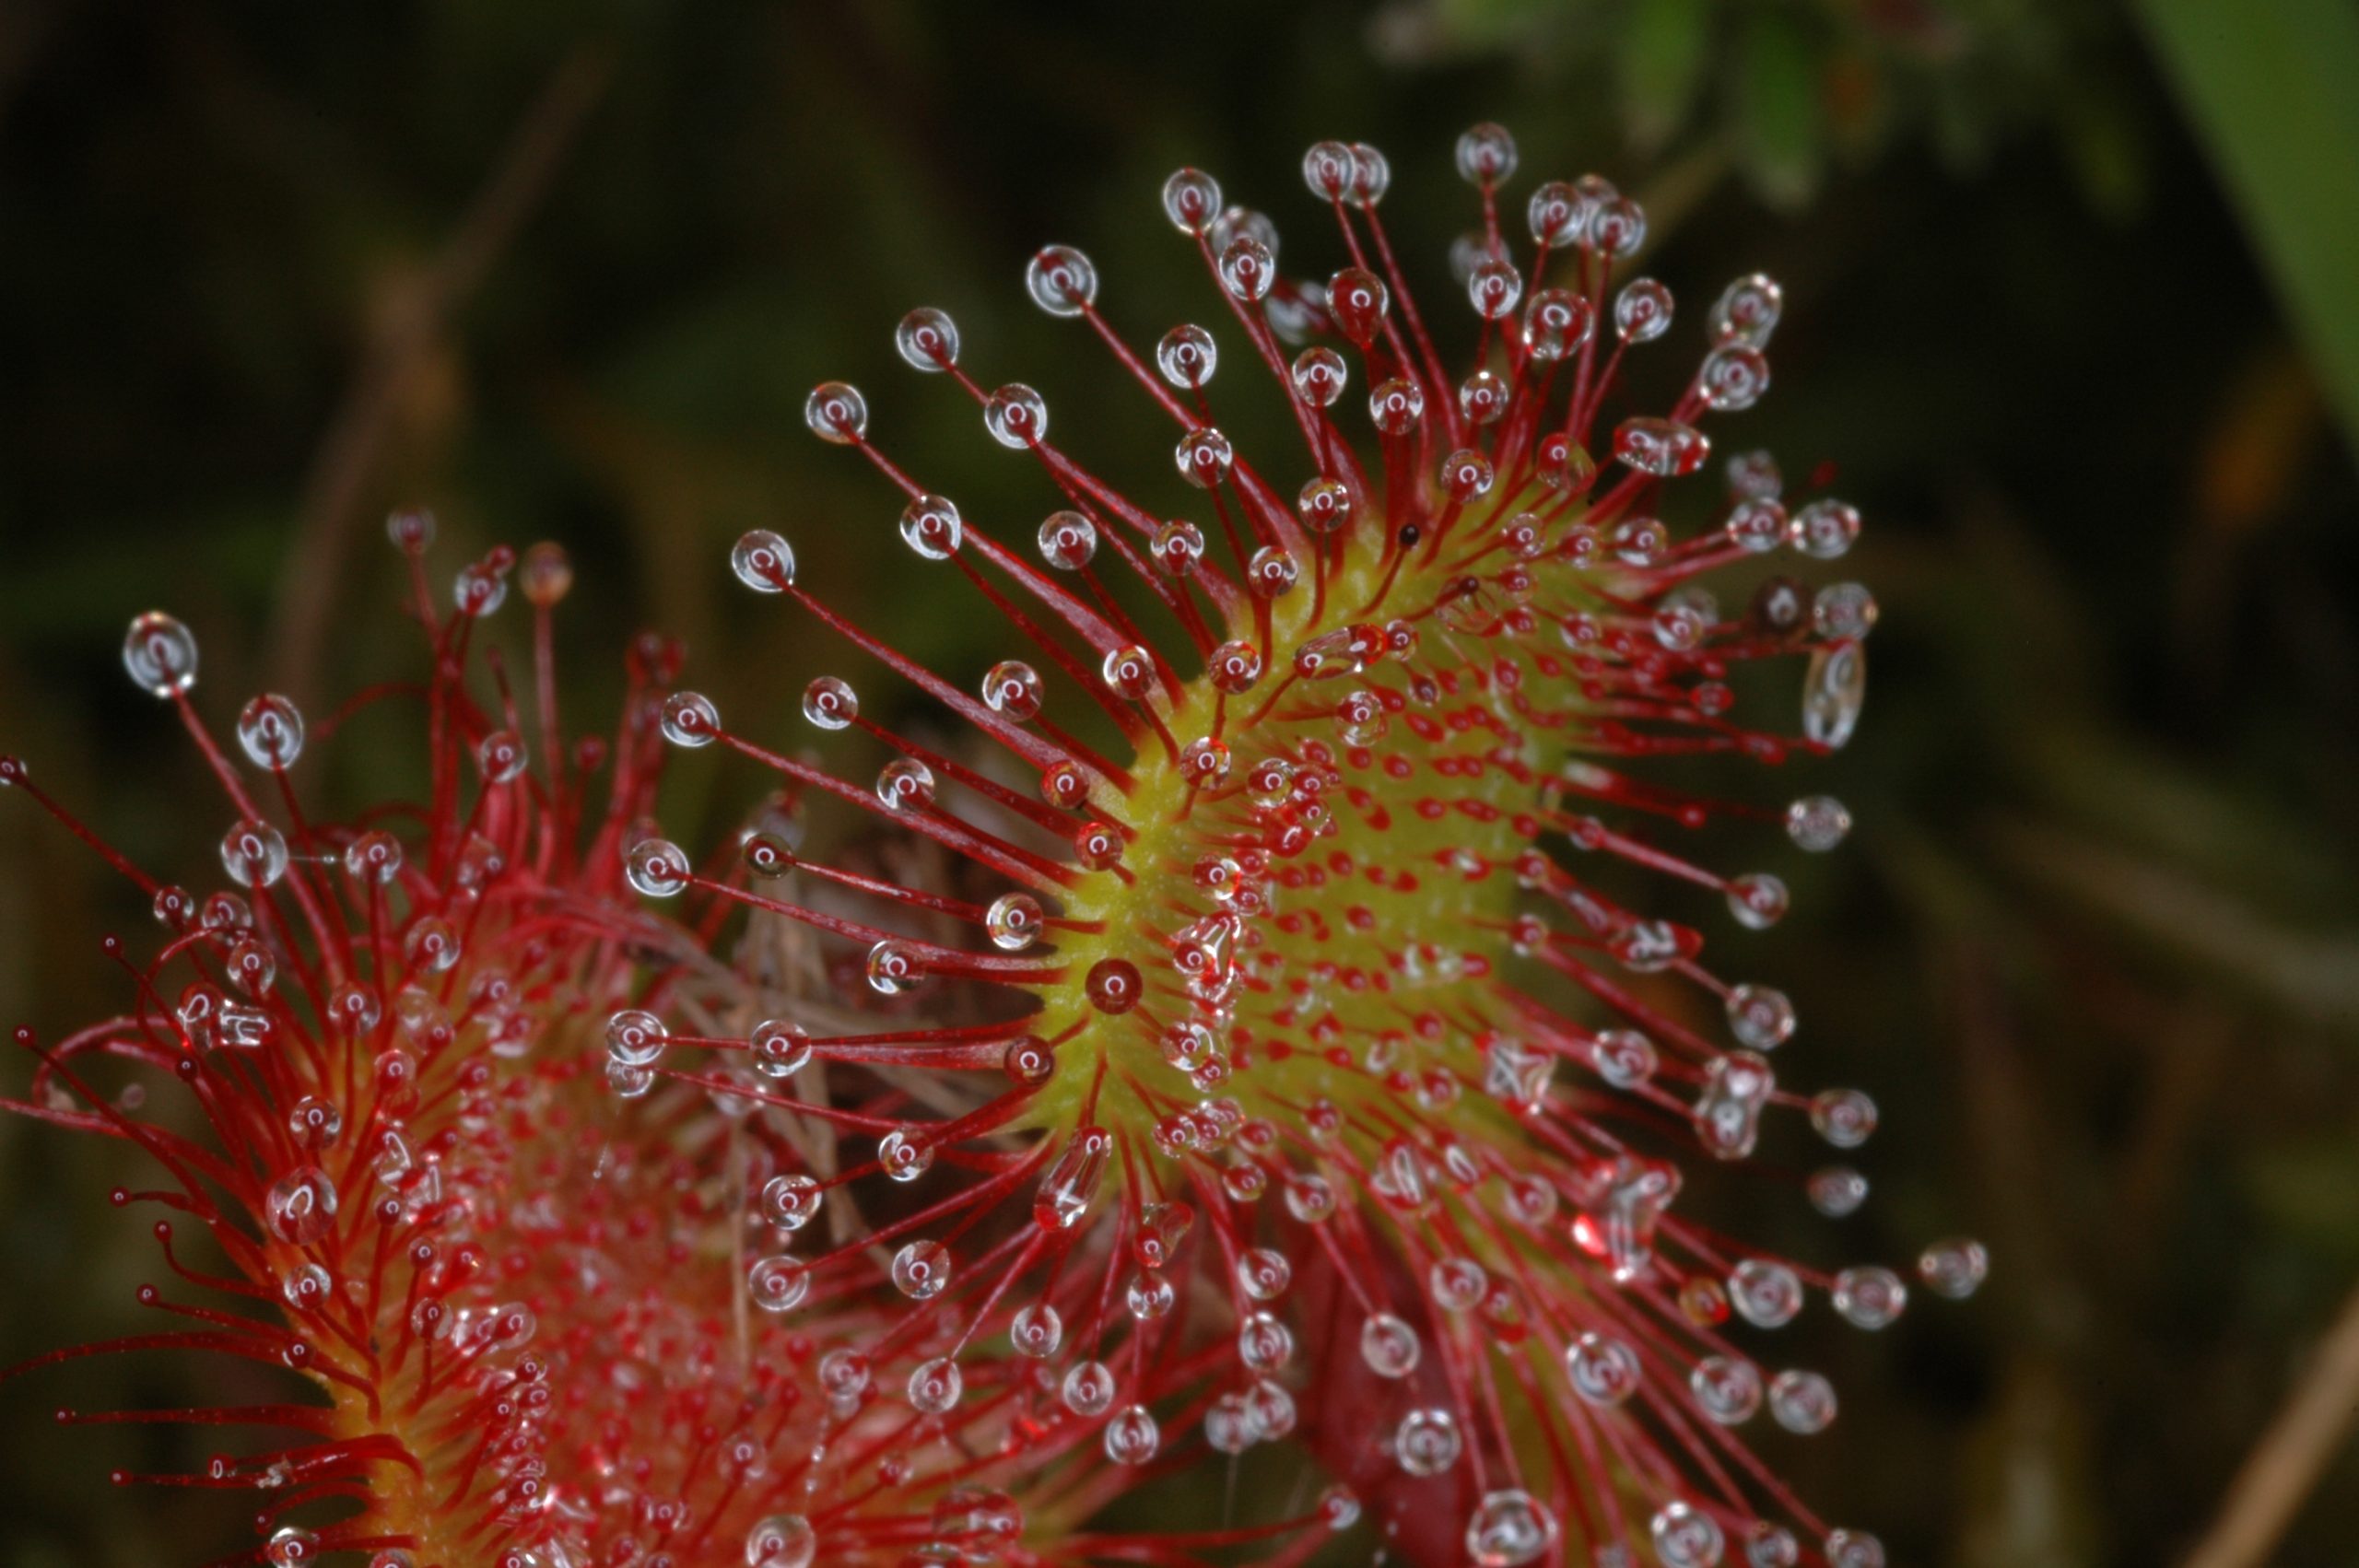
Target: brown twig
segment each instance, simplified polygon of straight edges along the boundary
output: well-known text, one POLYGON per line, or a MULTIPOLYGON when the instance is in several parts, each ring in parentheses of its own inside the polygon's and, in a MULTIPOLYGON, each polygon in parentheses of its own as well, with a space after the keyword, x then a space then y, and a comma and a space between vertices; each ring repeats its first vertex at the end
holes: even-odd
POLYGON ((452 316, 467 302, 544 194, 609 74, 604 49, 584 44, 567 56, 528 110, 447 243, 380 316, 344 400, 323 435, 305 483, 296 537, 286 558, 271 665, 286 691, 301 702, 311 694, 360 507, 378 469, 405 394, 452 316))
POLYGON ((2185 1568, 2255 1568, 2265 1563, 2349 1433, 2354 1415, 2359 1415, 2359 1290, 2353 1290, 2291 1393, 2235 1478, 2212 1528, 2186 1561, 2185 1568))

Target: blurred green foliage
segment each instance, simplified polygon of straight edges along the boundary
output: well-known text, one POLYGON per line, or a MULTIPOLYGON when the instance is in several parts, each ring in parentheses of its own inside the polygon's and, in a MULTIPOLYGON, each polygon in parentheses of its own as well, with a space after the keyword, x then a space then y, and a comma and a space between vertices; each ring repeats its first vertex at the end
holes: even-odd
MULTIPOLYGON (((724 579, 725 543, 750 522, 784 526, 842 607, 964 681, 1003 640, 946 574, 911 571, 874 476, 802 431, 804 392, 835 375, 863 383, 889 451, 1008 534, 1053 504, 1039 475, 984 441, 971 405, 893 360, 889 327, 914 302, 952 309, 980 378, 1033 380, 1086 460, 1149 495, 1176 485, 1153 412, 1021 297, 1022 259, 1050 239, 1093 252, 1111 317, 1136 341, 1218 309, 1154 205, 1162 175, 1193 161, 1279 220, 1295 269, 1337 265, 1294 167, 1316 136, 1365 136, 1393 155, 1395 240, 1444 298, 1443 252, 1474 210, 1449 171, 1449 138, 1485 116, 1517 128, 1526 181, 1596 168, 1654 201, 1657 271, 1692 304, 1755 265, 1787 283, 1776 395, 1729 439, 1775 447, 1795 476, 1825 463, 1872 521, 1853 565, 1883 602, 1868 724, 1810 783, 1843 793, 1862 825, 1850 853, 1796 868, 1797 914, 1747 955, 1797 996, 1810 1077, 1866 1083, 1885 1106, 1870 1210, 1837 1231, 1781 1184, 1718 1182, 1697 1199, 1803 1257, 1906 1256, 1940 1233, 1983 1233, 1997 1273, 1975 1305, 1922 1311, 1873 1342, 1813 1328, 1794 1352, 1842 1374, 1847 1418, 1826 1441, 1768 1445, 1811 1497, 1885 1534, 1899 1561, 1980 1565, 2170 1562, 2196 1539, 2359 1263, 2359 495, 2327 413, 2349 371, 2319 314, 2300 218, 2354 192, 2285 161, 2283 104, 2205 90, 2200 48, 2158 72, 2131 15, 2106 0, 1427 0, 1080 10, 1053 5, 265 6, 18 0, 0 18, 0 739, 137 859, 201 880, 218 822, 195 764, 113 664, 123 619, 162 601, 198 627, 213 717, 268 683, 329 696, 407 669, 378 521, 397 502, 440 510, 446 571, 491 540, 560 539, 580 570, 564 624, 569 711, 601 712, 628 630, 653 624, 689 640, 691 680, 763 734, 792 735, 792 694, 839 653, 724 579)), ((110 1493, 105 1470, 201 1464, 204 1442, 161 1429, 50 1430, 48 1407, 188 1403, 244 1372, 124 1357, 0 1387, 0 1560, 147 1565, 243 1547, 237 1504, 195 1492, 110 1493)), ((157 1270, 144 1226, 105 1204, 116 1152, 0 1118, 0 1362, 137 1323, 131 1285, 157 1270)), ((18 802, 0 805, 0 1017, 57 1029, 120 1005, 93 934, 145 929, 135 900, 18 802)), ((2342 1564, 2359 1547, 2359 1462, 2342 1452, 2275 1562, 2342 1564)), ((323 755, 311 788, 349 802, 410 766, 400 724, 361 724, 323 755)), ((755 781, 698 765, 666 807, 686 838, 727 820, 755 781)), ((1235 363, 1215 390, 1245 444, 1276 417, 1235 363)), ((1718 847, 1731 864, 1775 851, 1746 835, 1718 847)))
POLYGON ((2359 451, 2359 302, 2351 285, 2353 258, 2359 258, 2359 10, 2341 0, 2296 0, 2250 8, 2215 6, 2200 0, 2141 0, 2148 29, 2240 206, 2341 415, 2347 438, 2359 451))

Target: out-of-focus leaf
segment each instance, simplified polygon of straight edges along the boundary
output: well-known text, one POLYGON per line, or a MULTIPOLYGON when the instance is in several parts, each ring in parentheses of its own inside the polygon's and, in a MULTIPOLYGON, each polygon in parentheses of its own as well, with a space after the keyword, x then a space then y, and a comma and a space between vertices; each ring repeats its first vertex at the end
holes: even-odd
POLYGON ((1632 139, 1644 148, 1661 145, 1675 132, 1687 114, 1707 58, 1711 27, 1710 0, 1637 0, 1623 35, 1620 62, 1632 139))
POLYGON ((1815 55, 1806 32, 1794 18, 1766 11, 1754 17, 1743 34, 1738 63, 1743 109, 1743 158, 1758 193, 1774 203, 1791 206, 1809 197, 1817 183, 1822 151, 1815 55))
POLYGON ((2271 0, 2257 5, 2221 4, 2218 0, 2138 0, 2152 40, 2252 232, 2255 244, 2337 407, 2348 440, 2359 450, 2359 287, 2354 287, 2354 261, 2359 261, 2359 10, 2345 0, 2271 0))

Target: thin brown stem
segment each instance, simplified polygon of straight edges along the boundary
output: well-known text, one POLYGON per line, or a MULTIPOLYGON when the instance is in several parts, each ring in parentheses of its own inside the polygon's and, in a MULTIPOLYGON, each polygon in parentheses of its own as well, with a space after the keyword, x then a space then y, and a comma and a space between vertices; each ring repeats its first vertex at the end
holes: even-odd
POLYGON ((2185 1568, 2258 1568, 2268 1562, 2302 1505, 2345 1440, 2359 1409, 2359 1290, 2353 1290, 2318 1348, 2311 1362, 2233 1480, 2212 1528, 2186 1561, 2185 1568))

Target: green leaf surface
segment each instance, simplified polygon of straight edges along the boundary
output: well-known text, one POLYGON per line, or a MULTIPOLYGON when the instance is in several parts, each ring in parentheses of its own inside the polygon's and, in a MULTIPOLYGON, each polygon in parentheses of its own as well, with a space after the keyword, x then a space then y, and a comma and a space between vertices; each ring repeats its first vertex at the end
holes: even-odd
POLYGON ((2359 6, 2347 0, 2269 0, 2249 4, 2206 0, 2136 0, 2152 41, 2253 235, 2254 242, 2339 414, 2347 441, 2359 453, 2359 6))

